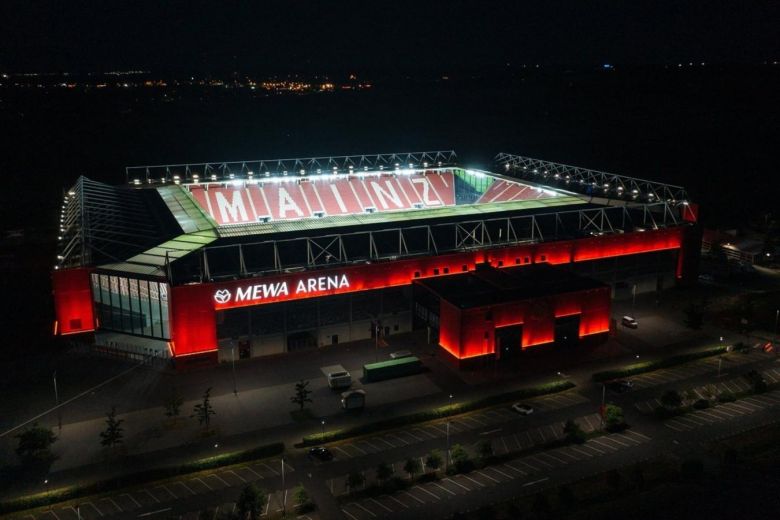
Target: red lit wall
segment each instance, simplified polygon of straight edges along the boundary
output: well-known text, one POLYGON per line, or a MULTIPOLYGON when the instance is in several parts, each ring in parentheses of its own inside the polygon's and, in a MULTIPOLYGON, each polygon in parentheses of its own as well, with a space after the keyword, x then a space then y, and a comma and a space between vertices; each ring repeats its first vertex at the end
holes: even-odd
POLYGON ((83 332, 94 331, 95 327, 92 298, 90 284, 90 270, 85 268, 58 270, 52 271, 52 282, 54 297, 56 324, 55 325, 55 334, 62 335, 83 332))
MULTIPOLYGON (((215 310, 218 310, 405 285, 417 278, 459 273, 465 270, 474 270, 477 264, 485 262, 497 267, 507 267, 525 263, 547 262, 558 264, 670 249, 680 248, 685 227, 575 240, 534 244, 419 258, 376 264, 368 264, 257 278, 173 287, 171 298, 172 339, 176 356, 214 350, 217 346, 216 339, 215 310), (302 281, 307 288, 309 278, 347 276, 348 286, 296 292, 297 285, 302 281), (287 291, 238 301, 236 295, 238 290, 246 291, 256 285, 268 287, 286 282, 287 291), (219 302, 216 297, 219 290, 231 296, 219 302)), ((554 316, 580 312, 583 316, 581 335, 589 334, 608 329, 608 320, 598 306, 591 308, 584 304, 556 300, 550 304, 553 308, 552 315, 546 312, 539 315, 529 314, 524 331, 523 344, 527 346, 552 341, 551 323, 554 316)), ((447 337, 447 331, 443 332, 445 338, 442 344, 463 356, 481 355, 492 348, 492 339, 488 338, 486 345, 483 330, 482 335, 466 338, 447 337)), ((518 313, 511 314, 504 321, 517 320, 518 313)), ((609 294, 606 298, 608 308, 609 294)))
POLYGON ((595 289, 467 309, 459 309, 450 303, 442 300, 440 310, 440 345, 457 359, 462 360, 495 353, 495 334, 496 328, 514 325, 523 325, 522 342, 517 348, 527 348, 554 342, 555 326, 555 319, 566 316, 580 315, 579 337, 608 332, 610 319, 610 287, 601 287, 595 289))

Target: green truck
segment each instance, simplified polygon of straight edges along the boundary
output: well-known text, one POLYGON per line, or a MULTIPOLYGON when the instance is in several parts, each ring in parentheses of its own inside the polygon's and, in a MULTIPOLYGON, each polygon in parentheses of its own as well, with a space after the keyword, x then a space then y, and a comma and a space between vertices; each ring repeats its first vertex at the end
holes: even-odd
POLYGON ((410 356, 386 361, 363 365, 364 382, 375 382, 400 377, 417 374, 423 371, 423 366, 420 360, 416 357, 410 356))

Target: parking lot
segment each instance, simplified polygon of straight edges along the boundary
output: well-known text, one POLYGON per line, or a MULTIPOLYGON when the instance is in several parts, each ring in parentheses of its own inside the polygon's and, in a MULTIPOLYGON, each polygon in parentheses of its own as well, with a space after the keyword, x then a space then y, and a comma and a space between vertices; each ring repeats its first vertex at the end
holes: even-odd
MULTIPOLYGON (((417 426, 347 442, 327 445, 336 459, 349 459, 421 442, 436 438, 444 438, 447 433, 447 420, 435 421, 417 426)), ((493 426, 509 421, 517 420, 520 416, 508 406, 497 408, 461 415, 453 418, 449 421, 449 431, 451 435, 470 430, 493 426)), ((586 402, 587 398, 573 391, 530 399, 523 401, 534 406, 535 412, 558 409, 586 402)))
MULTIPOLYGON (((149 509, 156 511, 168 511, 172 503, 190 497, 241 486, 249 482, 261 481, 258 485, 262 487, 262 480, 281 476, 281 459, 271 459, 228 469, 221 469, 208 473, 201 473, 196 477, 189 476, 178 480, 154 483, 94 499, 81 501, 76 505, 56 505, 52 508, 36 514, 27 514, 24 518, 36 520, 92 520, 149 509)), ((274 492, 269 497, 269 507, 279 499, 274 492)), ((285 473, 293 472, 294 468, 285 461, 285 473)))
MULTIPOLYGON (((644 444, 652 439, 632 429, 622 433, 606 435, 592 439, 581 445, 572 445, 542 452, 487 467, 464 474, 460 474, 425 483, 419 483, 399 492, 343 502, 342 511, 349 520, 367 520, 383 517, 391 517, 404 518, 414 514, 410 510, 429 504, 448 500, 457 496, 479 491, 489 487, 501 485, 528 486, 547 480, 546 475, 554 469, 593 459, 644 444)), ((394 466, 397 472, 400 464, 396 463, 394 466)))
POLYGON ((767 353, 760 351, 752 351, 748 354, 733 353, 722 356, 722 362, 719 356, 714 356, 691 362, 675 367, 667 368, 633 376, 630 378, 634 385, 634 389, 638 390, 671 383, 687 379, 711 372, 717 372, 719 363, 721 364, 721 374, 727 374, 730 369, 749 363, 775 359, 775 354, 767 353))
POLYGON ((677 432, 689 431, 697 428, 755 413, 764 409, 780 405, 780 390, 764 394, 760 394, 740 399, 734 402, 720 404, 716 407, 703 410, 698 410, 676 417, 664 422, 665 426, 677 432))
MULTIPOLYGON (((270 513, 278 513, 284 511, 292 518, 300 520, 316 520, 320 517, 315 513, 311 513, 300 515, 294 515, 294 504, 292 503, 294 490, 289 489, 269 494, 266 498, 266 505, 261 513, 261 517, 266 517, 270 513)), ((180 516, 180 520, 213 520, 219 518, 225 514, 236 514, 236 502, 227 502, 213 508, 213 516, 204 518, 201 511, 193 511, 180 516)))

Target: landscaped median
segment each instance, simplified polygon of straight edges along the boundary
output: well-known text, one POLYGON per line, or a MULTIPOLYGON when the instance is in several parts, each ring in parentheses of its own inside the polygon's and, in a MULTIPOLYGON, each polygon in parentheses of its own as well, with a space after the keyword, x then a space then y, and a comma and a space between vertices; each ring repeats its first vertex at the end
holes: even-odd
POLYGON ((728 347, 720 345, 719 346, 697 351, 673 356, 656 360, 635 363, 618 368, 594 373, 591 378, 595 382, 603 382, 666 368, 709 357, 720 355, 728 352, 728 347))
POLYGON ((452 416, 517 400, 561 392, 573 388, 576 384, 567 380, 562 380, 493 395, 482 398, 450 404, 411 414, 403 415, 355 426, 332 430, 305 436, 302 441, 302 446, 307 446, 344 439, 409 425, 452 416))
POLYGON ((239 451, 225 453, 199 459, 181 465, 161 467, 137 472, 113 478, 82 485, 67 486, 43 492, 23 496, 0 503, 0 514, 13 512, 66 501, 86 496, 100 494, 131 486, 173 478, 210 469, 242 463, 279 455, 284 452, 284 444, 279 442, 239 451))

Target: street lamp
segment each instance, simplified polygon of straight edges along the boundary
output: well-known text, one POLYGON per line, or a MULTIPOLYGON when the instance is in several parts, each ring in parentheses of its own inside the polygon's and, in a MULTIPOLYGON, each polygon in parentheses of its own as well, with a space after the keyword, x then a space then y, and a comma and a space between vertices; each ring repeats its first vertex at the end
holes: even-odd
POLYGON ((237 395, 237 387, 235 367, 235 346, 233 342, 231 342, 231 353, 232 369, 233 381, 234 385, 233 392, 236 397, 237 395))
POLYGON ((281 458, 281 475, 283 495, 283 502, 282 507, 283 517, 286 517, 286 501, 287 495, 285 485, 285 474, 284 455, 281 458))
POLYGON ((321 442, 323 442, 324 438, 324 434, 325 422, 326 422, 323 418, 321 421, 321 429, 322 427, 321 434, 321 442))
POLYGON ((453 394, 449 394, 449 406, 446 425, 446 443, 445 466, 445 472, 448 471, 450 455, 450 438, 449 440, 450 432, 450 418, 451 406, 453 394))
POLYGON ((58 413, 58 429, 61 433, 62 426, 62 422, 61 411, 59 408, 59 404, 60 404, 58 391, 57 374, 56 369, 53 373, 53 382, 55 398, 55 403, 57 407, 58 413))

